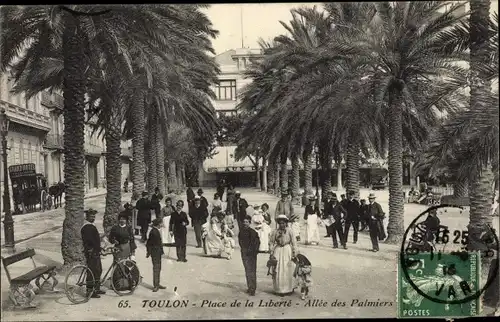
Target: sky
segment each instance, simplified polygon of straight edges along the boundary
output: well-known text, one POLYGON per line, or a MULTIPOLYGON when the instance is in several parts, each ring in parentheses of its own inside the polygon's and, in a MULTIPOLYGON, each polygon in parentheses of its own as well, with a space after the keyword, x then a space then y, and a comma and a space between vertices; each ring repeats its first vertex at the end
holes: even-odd
POLYGON ((217 39, 213 40, 213 46, 217 55, 228 50, 242 47, 241 24, 243 19, 243 41, 244 47, 255 48, 259 48, 258 44, 258 40, 261 36, 264 40, 270 40, 279 35, 285 33, 285 30, 279 22, 280 20, 288 23, 291 19, 290 9, 305 6, 311 7, 316 5, 321 8, 321 3, 275 3, 253 4, 213 4, 206 12, 215 27, 220 33, 217 39))
MULTIPOLYGON (((253 48, 259 48, 257 40, 261 37, 267 41, 271 40, 275 37, 286 32, 282 25, 279 22, 280 20, 288 23, 291 19, 290 9, 305 6, 311 7, 315 5, 321 8, 322 3, 305 3, 295 2, 297 3, 232 4, 214 4, 206 11, 214 26, 220 33, 217 39, 213 40, 213 46, 217 55, 230 49, 241 48, 242 40, 241 23, 243 20, 243 41, 244 47, 253 48)), ((498 0, 491 0, 491 12, 498 12, 498 0)))

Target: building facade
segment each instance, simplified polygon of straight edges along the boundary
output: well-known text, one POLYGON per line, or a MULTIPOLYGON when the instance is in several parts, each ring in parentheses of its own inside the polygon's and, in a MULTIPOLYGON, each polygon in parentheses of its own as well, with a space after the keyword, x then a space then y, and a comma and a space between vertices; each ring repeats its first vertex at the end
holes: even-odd
MULTIPOLYGON (((260 49, 251 49, 241 48, 227 51, 216 56, 215 58, 220 67, 219 84, 214 85, 214 89, 217 99, 213 102, 218 116, 225 114, 233 115, 237 113, 236 107, 239 102, 239 96, 243 87, 252 81, 249 79, 245 79, 243 74, 247 67, 254 61, 262 58, 263 56, 260 49)), ((255 166, 253 162, 248 158, 236 162, 234 157, 236 145, 223 145, 216 148, 216 154, 211 158, 204 161, 199 173, 199 183, 203 186, 214 186, 219 180, 223 178, 237 186, 255 186, 256 179, 255 166)), ((386 162, 381 159, 369 159, 366 163, 361 165, 360 174, 360 178, 362 182, 370 182, 378 178, 387 176, 387 169, 386 162)), ((333 171, 332 180, 334 184, 337 182, 338 171, 333 171)), ((409 181, 410 173, 410 169, 406 166, 405 171, 409 181)), ((301 181, 303 181, 303 166, 301 163, 301 181)), ((345 163, 341 164, 342 172, 345 172, 345 163)), ((288 159, 288 167, 291 171, 291 161, 288 159)), ((313 171, 316 171, 316 166, 313 164, 313 171)), ((261 159, 258 166, 262 166, 262 161, 261 159)))
MULTIPOLYGON (((0 108, 4 108, 10 121, 7 138, 8 152, 8 166, 31 163, 35 164, 36 173, 44 176, 49 186, 57 182, 64 181, 64 124, 63 115, 64 101, 62 95, 55 93, 43 92, 28 100, 23 94, 15 95, 11 92, 13 80, 8 73, 0 74, 0 108)), ((85 193, 95 192, 106 187, 105 159, 106 151, 104 138, 98 135, 98 131, 92 131, 95 127, 95 121, 91 120, 85 124, 85 193)), ((129 174, 129 167, 131 152, 131 143, 123 141, 122 146, 122 173, 123 181, 129 174)), ((0 162, 0 183, 3 194, 3 162, 0 162)), ((11 198, 12 196, 12 184, 11 186, 11 198)))
MULTIPOLYGON (((213 88, 217 99, 213 103, 219 117, 224 114, 233 115, 237 113, 236 108, 239 102, 239 94, 246 84, 252 81, 244 78, 243 74, 247 67, 254 61, 263 57, 260 49, 253 49, 241 48, 226 51, 216 56, 215 58, 220 67, 219 82, 213 88)), ((203 186, 213 186, 219 179, 224 178, 238 186, 247 185, 251 185, 255 178, 255 168, 249 157, 237 162, 234 158, 235 145, 223 145, 216 148, 216 154, 211 158, 204 161, 199 173, 199 184, 203 186)))

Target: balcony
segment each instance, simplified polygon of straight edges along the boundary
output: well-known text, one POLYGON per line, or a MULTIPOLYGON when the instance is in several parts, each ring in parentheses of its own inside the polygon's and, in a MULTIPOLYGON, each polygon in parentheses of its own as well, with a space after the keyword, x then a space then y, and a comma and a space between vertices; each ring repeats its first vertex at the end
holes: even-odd
POLYGON ((0 108, 4 108, 11 122, 20 124, 47 132, 51 131, 50 121, 50 117, 39 113, 11 103, 0 99, 0 108))
POLYGON ((106 153, 105 148, 101 146, 96 145, 87 143, 85 143, 85 154, 89 156, 99 157, 102 155, 106 153))
POLYGON ((64 99, 62 95, 56 93, 52 93, 52 94, 44 90, 41 94, 41 104, 52 110, 52 109, 61 113, 64 107, 64 99))
POLYGON ((47 135, 44 141, 44 147, 51 150, 57 150, 62 151, 64 148, 64 144, 63 135, 57 134, 50 134, 48 135, 47 135))

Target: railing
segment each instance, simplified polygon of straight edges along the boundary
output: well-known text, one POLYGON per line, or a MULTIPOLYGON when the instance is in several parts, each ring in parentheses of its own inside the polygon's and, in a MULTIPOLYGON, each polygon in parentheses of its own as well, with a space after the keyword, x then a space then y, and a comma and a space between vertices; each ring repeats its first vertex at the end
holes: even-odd
POLYGON ((50 134, 48 135, 47 135, 44 141, 44 146, 47 148, 58 148, 62 149, 64 146, 64 144, 63 135, 55 134, 50 134))
POLYGON ((64 99, 62 95, 55 93, 50 94, 49 92, 45 91, 44 90, 41 94, 41 101, 42 105, 44 105, 50 108, 56 108, 63 109, 64 107, 64 99))

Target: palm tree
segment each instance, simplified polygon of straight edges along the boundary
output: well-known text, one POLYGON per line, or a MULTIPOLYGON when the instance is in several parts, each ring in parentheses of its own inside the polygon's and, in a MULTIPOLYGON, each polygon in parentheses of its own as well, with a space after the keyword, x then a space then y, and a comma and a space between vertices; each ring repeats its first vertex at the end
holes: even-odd
MULTIPOLYGON (((90 61, 95 53, 90 50, 100 50, 109 45, 119 48, 121 55, 116 57, 125 66, 130 65, 130 56, 123 44, 124 39, 143 44, 141 48, 152 48, 163 53, 163 55, 174 54, 179 57, 188 44, 192 45, 195 36, 205 33, 214 34, 213 30, 206 24, 207 19, 199 11, 199 6, 189 5, 180 10, 172 6, 115 7, 103 6, 71 6, 79 11, 91 11, 95 9, 110 9, 108 14, 97 16, 92 15, 75 17, 55 6, 2 8, 2 25, 1 58, 1 68, 3 72, 24 49, 24 54, 12 67, 19 91, 26 91, 26 96, 30 97, 44 89, 63 89, 65 101, 64 117, 65 121, 65 179, 68 186, 66 197, 66 215, 63 227, 62 253, 66 266, 82 259, 79 230, 83 222, 84 192, 84 170, 81 165, 84 155, 84 131, 85 103, 84 96, 87 86, 90 61), (63 68, 54 68, 54 58, 63 60, 63 68), (172 28, 172 24, 177 24, 179 28, 172 28), (201 23, 202 29, 197 28, 201 23)), ((206 48, 210 44, 201 39, 201 48, 206 48)), ((134 175, 134 179, 141 176, 134 175)))
MULTIPOLYGON (((418 135, 426 134, 425 128, 432 123, 433 105, 423 104, 418 99, 423 87, 430 87, 430 77, 446 74, 453 70, 459 68, 447 63, 454 58, 458 60, 458 56, 446 51, 436 43, 437 36, 447 32, 447 28, 451 27, 462 19, 465 15, 454 15, 457 11, 463 7, 464 3, 454 4, 444 12, 439 12, 449 3, 425 1, 427 2, 418 2, 376 3, 379 22, 373 26, 374 31, 370 34, 368 39, 363 41, 361 47, 367 50, 366 55, 376 60, 377 68, 371 69, 368 75, 372 81, 374 98, 377 105, 384 108, 387 119, 387 132, 389 147, 388 159, 389 171, 389 207, 388 242, 396 243, 400 242, 404 228, 404 199, 402 187, 402 163, 405 132, 403 131, 405 122, 410 116, 423 126, 419 127, 425 132, 418 135), (418 121, 426 118, 423 123, 418 121)), ((433 83, 437 87, 442 84, 433 83)))

